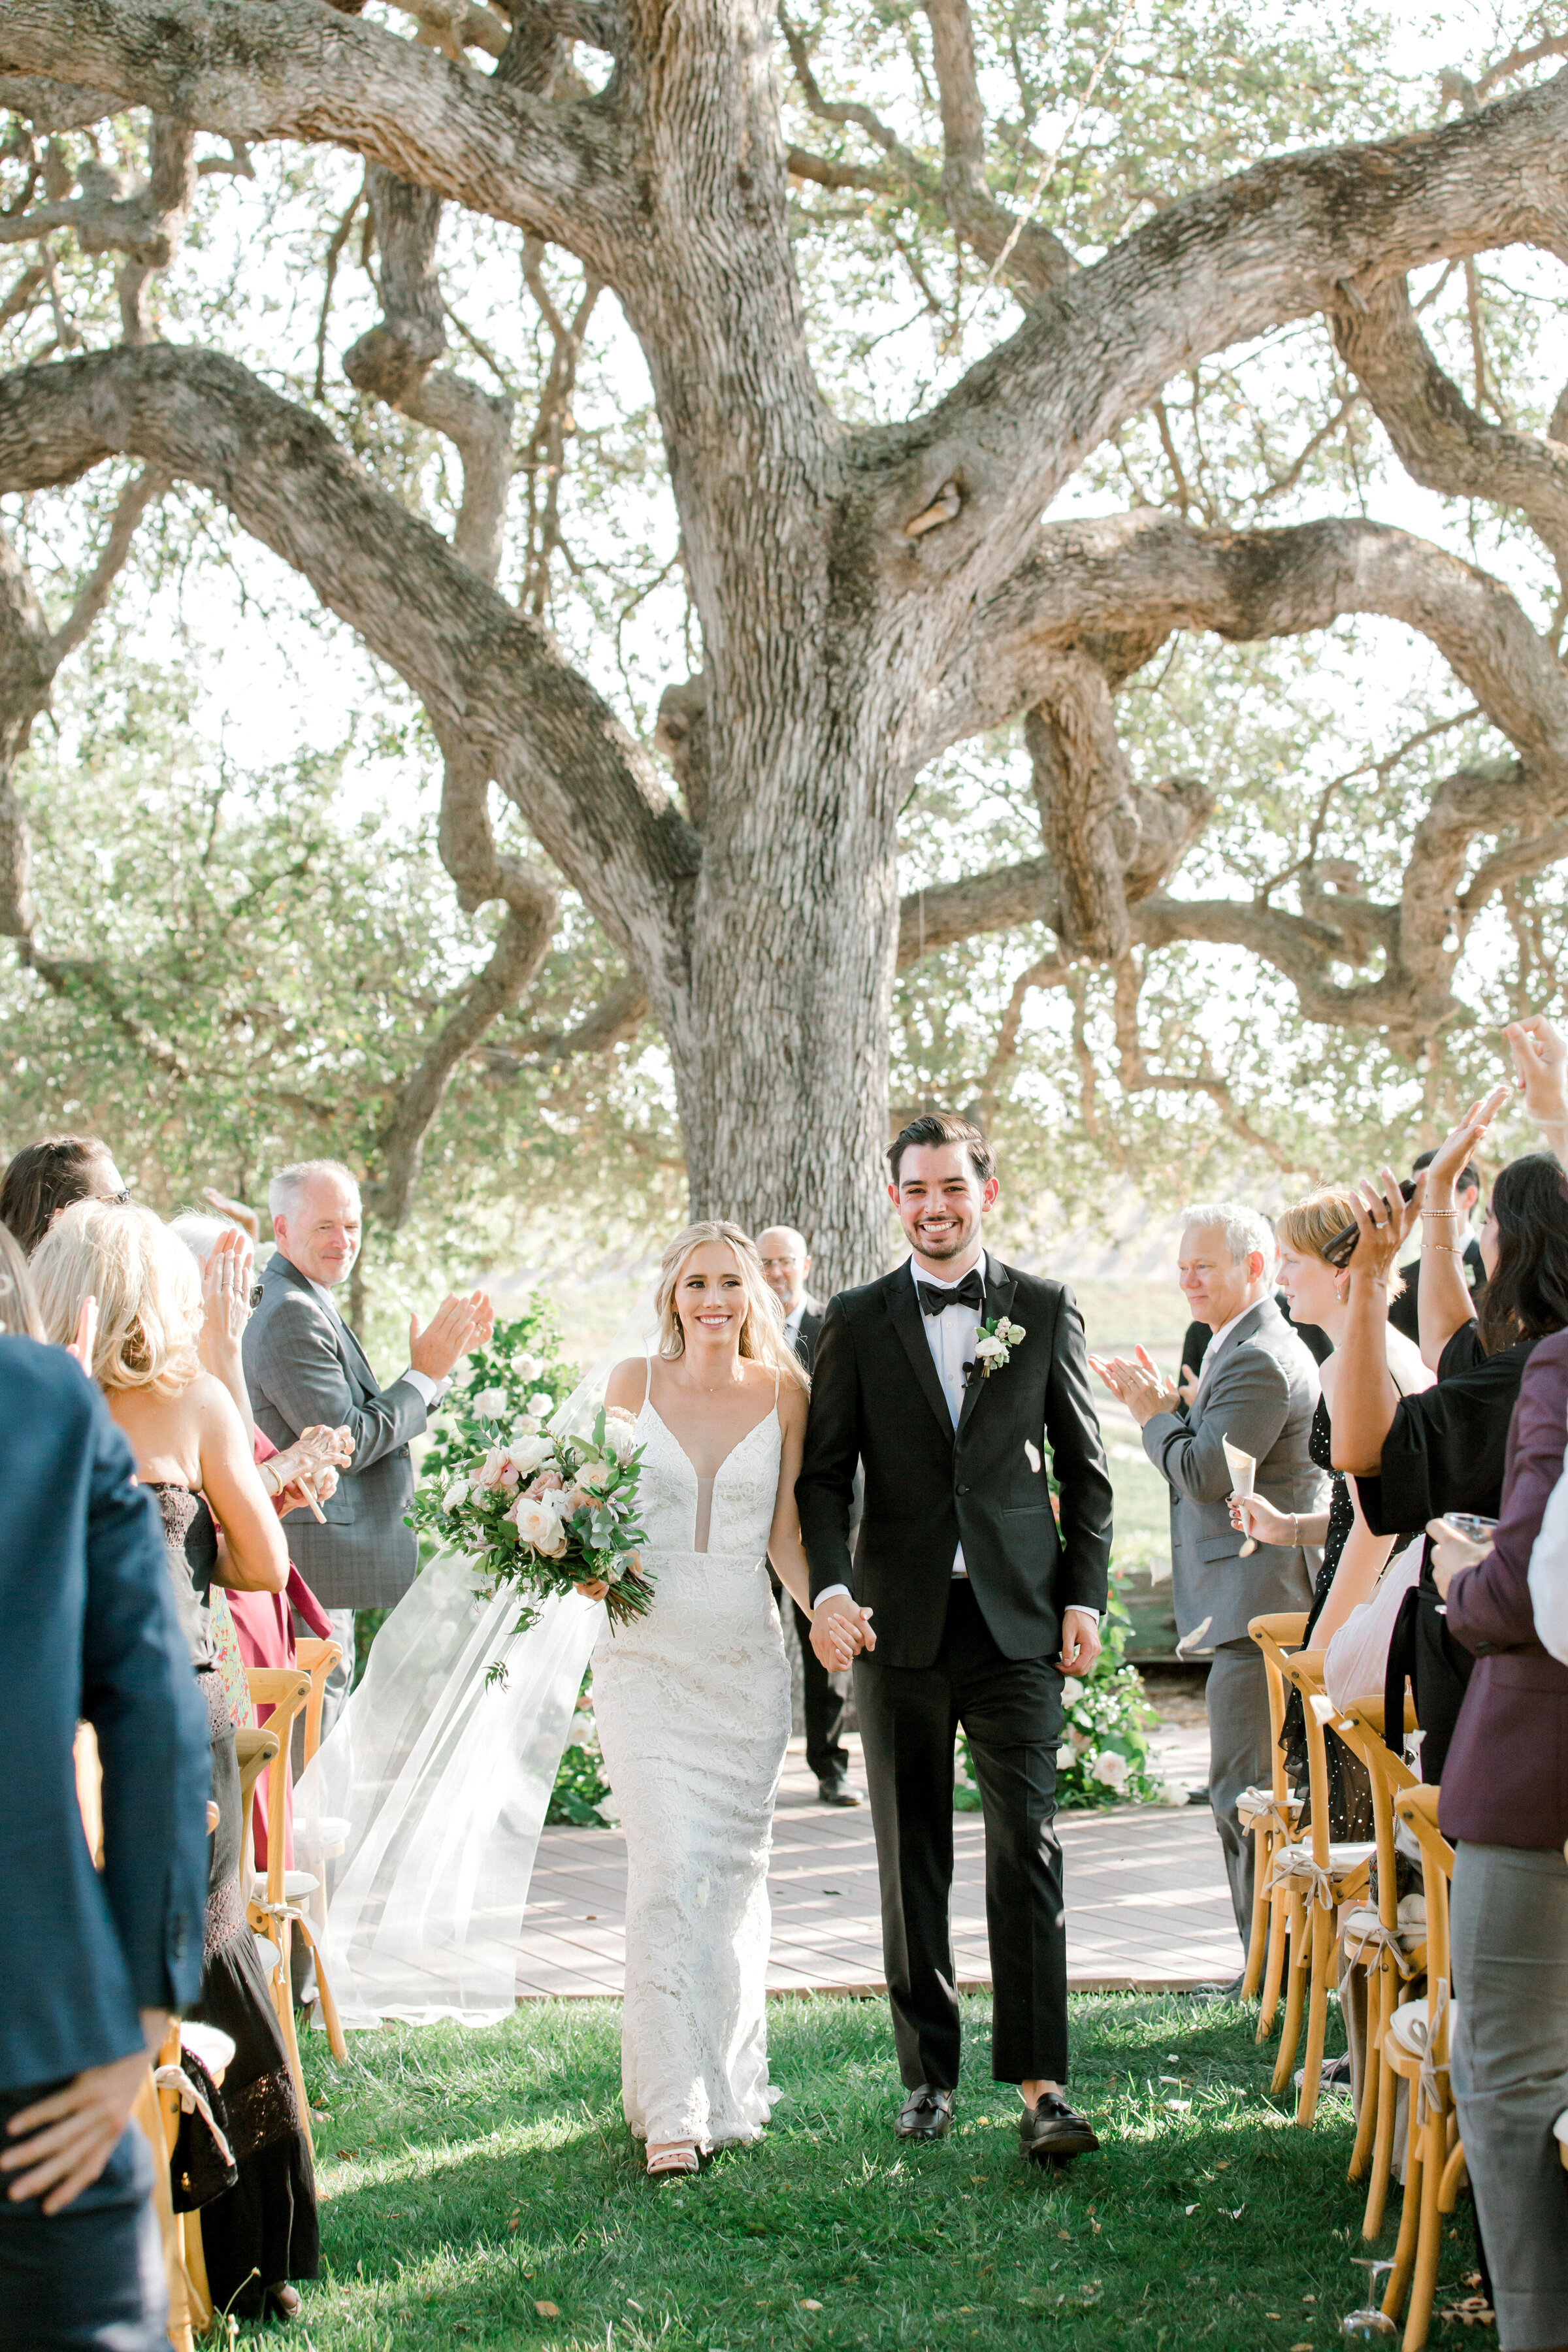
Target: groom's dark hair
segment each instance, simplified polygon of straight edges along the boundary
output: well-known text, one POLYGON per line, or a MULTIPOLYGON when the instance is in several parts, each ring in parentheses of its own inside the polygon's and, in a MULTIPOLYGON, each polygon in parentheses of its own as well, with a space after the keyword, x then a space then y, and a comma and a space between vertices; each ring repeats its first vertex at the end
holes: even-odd
POLYGON ((899 1183, 901 1160, 910 1149, 956 1143, 965 1144, 974 1173, 984 1185, 994 1173, 994 1158, 988 1141, 980 1129, 959 1115, 936 1111, 918 1117, 904 1127, 889 1147, 887 1154, 894 1185, 899 1183))

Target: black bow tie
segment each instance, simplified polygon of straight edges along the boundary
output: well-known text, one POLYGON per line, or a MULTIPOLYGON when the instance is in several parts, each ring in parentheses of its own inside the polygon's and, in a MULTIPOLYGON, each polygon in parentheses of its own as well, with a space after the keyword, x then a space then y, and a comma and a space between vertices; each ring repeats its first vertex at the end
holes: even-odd
POLYGON ((923 1282, 916 1281, 923 1311, 927 1317, 939 1316, 950 1307, 959 1305, 983 1314, 984 1306, 984 1285, 979 1271, 973 1268, 955 1286, 940 1288, 923 1282))

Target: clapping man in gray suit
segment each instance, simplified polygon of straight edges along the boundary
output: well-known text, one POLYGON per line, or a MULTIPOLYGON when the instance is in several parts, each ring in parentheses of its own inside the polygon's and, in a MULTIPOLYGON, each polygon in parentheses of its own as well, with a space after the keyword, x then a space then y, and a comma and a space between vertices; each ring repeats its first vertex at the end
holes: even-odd
POLYGON ((301 1574, 331 1615, 345 1656, 326 1687, 325 1725, 340 1711, 353 1678, 354 1610, 394 1606, 415 1580, 416 1540, 405 1519, 416 1485, 409 1449, 461 1357, 490 1338, 494 1311, 482 1294, 449 1295, 426 1328, 411 1317, 409 1367, 383 1390, 358 1340, 343 1320, 331 1293, 345 1281, 359 1254, 363 1216, 357 1182, 342 1162, 316 1160, 286 1168, 272 1180, 268 1195, 277 1248, 262 1276, 260 1299, 243 1337, 243 1361, 256 1422, 276 1446, 286 1448, 308 1426, 347 1427, 353 1443, 353 1455, 319 1524, 298 1513, 289 1527, 289 1548, 301 1574))
POLYGON ((1179 1279, 1192 1315, 1214 1332, 1190 1403, 1159 1374, 1143 1348, 1134 1360, 1089 1360, 1142 1427, 1143 1449, 1170 1486, 1173 1596, 1181 1650, 1213 1653, 1206 1694, 1211 1748, 1208 1797, 1223 1849, 1235 1914, 1245 1949, 1251 1931, 1254 1849, 1237 1817, 1237 1801, 1246 1787, 1269 1781, 1271 1730, 1263 1657, 1247 1633, 1258 1614, 1309 1609, 1319 1556, 1300 1545, 1261 1545, 1243 1558, 1244 1535, 1232 1525, 1227 1503, 1234 1484, 1224 1441, 1256 1461, 1255 1491, 1283 1512, 1300 1517, 1322 1508, 1324 1478, 1309 1455, 1309 1437, 1320 1391, 1316 1363, 1271 1297, 1277 1248, 1267 1219, 1241 1203, 1223 1202, 1191 1207, 1179 1248, 1179 1279))

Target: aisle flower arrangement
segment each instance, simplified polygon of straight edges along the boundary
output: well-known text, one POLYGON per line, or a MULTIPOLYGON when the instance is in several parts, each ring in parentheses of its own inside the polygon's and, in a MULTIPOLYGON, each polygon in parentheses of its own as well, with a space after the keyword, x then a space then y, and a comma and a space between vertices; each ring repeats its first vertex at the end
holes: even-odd
MULTIPOLYGON (((1121 1804, 1152 1804, 1166 1801, 1165 1787, 1150 1756, 1148 1730, 1157 1718, 1145 1696, 1142 1675, 1124 1657, 1131 1622, 1113 1590, 1100 1629, 1103 1647, 1089 1677, 1064 1677, 1062 1736, 1058 1762, 1058 1802, 1065 1810, 1121 1804)), ((978 1811, 982 1803, 965 1736, 960 1735, 953 1809, 978 1811)))

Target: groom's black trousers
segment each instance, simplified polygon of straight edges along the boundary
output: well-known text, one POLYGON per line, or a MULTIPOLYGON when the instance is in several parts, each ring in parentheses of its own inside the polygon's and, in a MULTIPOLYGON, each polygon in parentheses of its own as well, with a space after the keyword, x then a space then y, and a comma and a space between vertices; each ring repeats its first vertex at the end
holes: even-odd
POLYGON ((930 1669, 892 1668, 866 1654, 856 1662, 856 1700, 879 1855, 885 1965, 900 2069, 906 2086, 954 2087, 959 2077, 961 2036, 948 1912, 953 1864, 954 1738, 963 1725, 982 1796, 985 1832, 987 1919, 994 1988, 993 2074, 1000 2082, 1067 2079, 1066 1938, 1061 1854, 1055 1830, 1057 1756, 1062 1709, 1060 1673, 1045 1660, 1010 1661, 996 1647, 966 1579, 953 1582, 941 1650, 930 1669))

